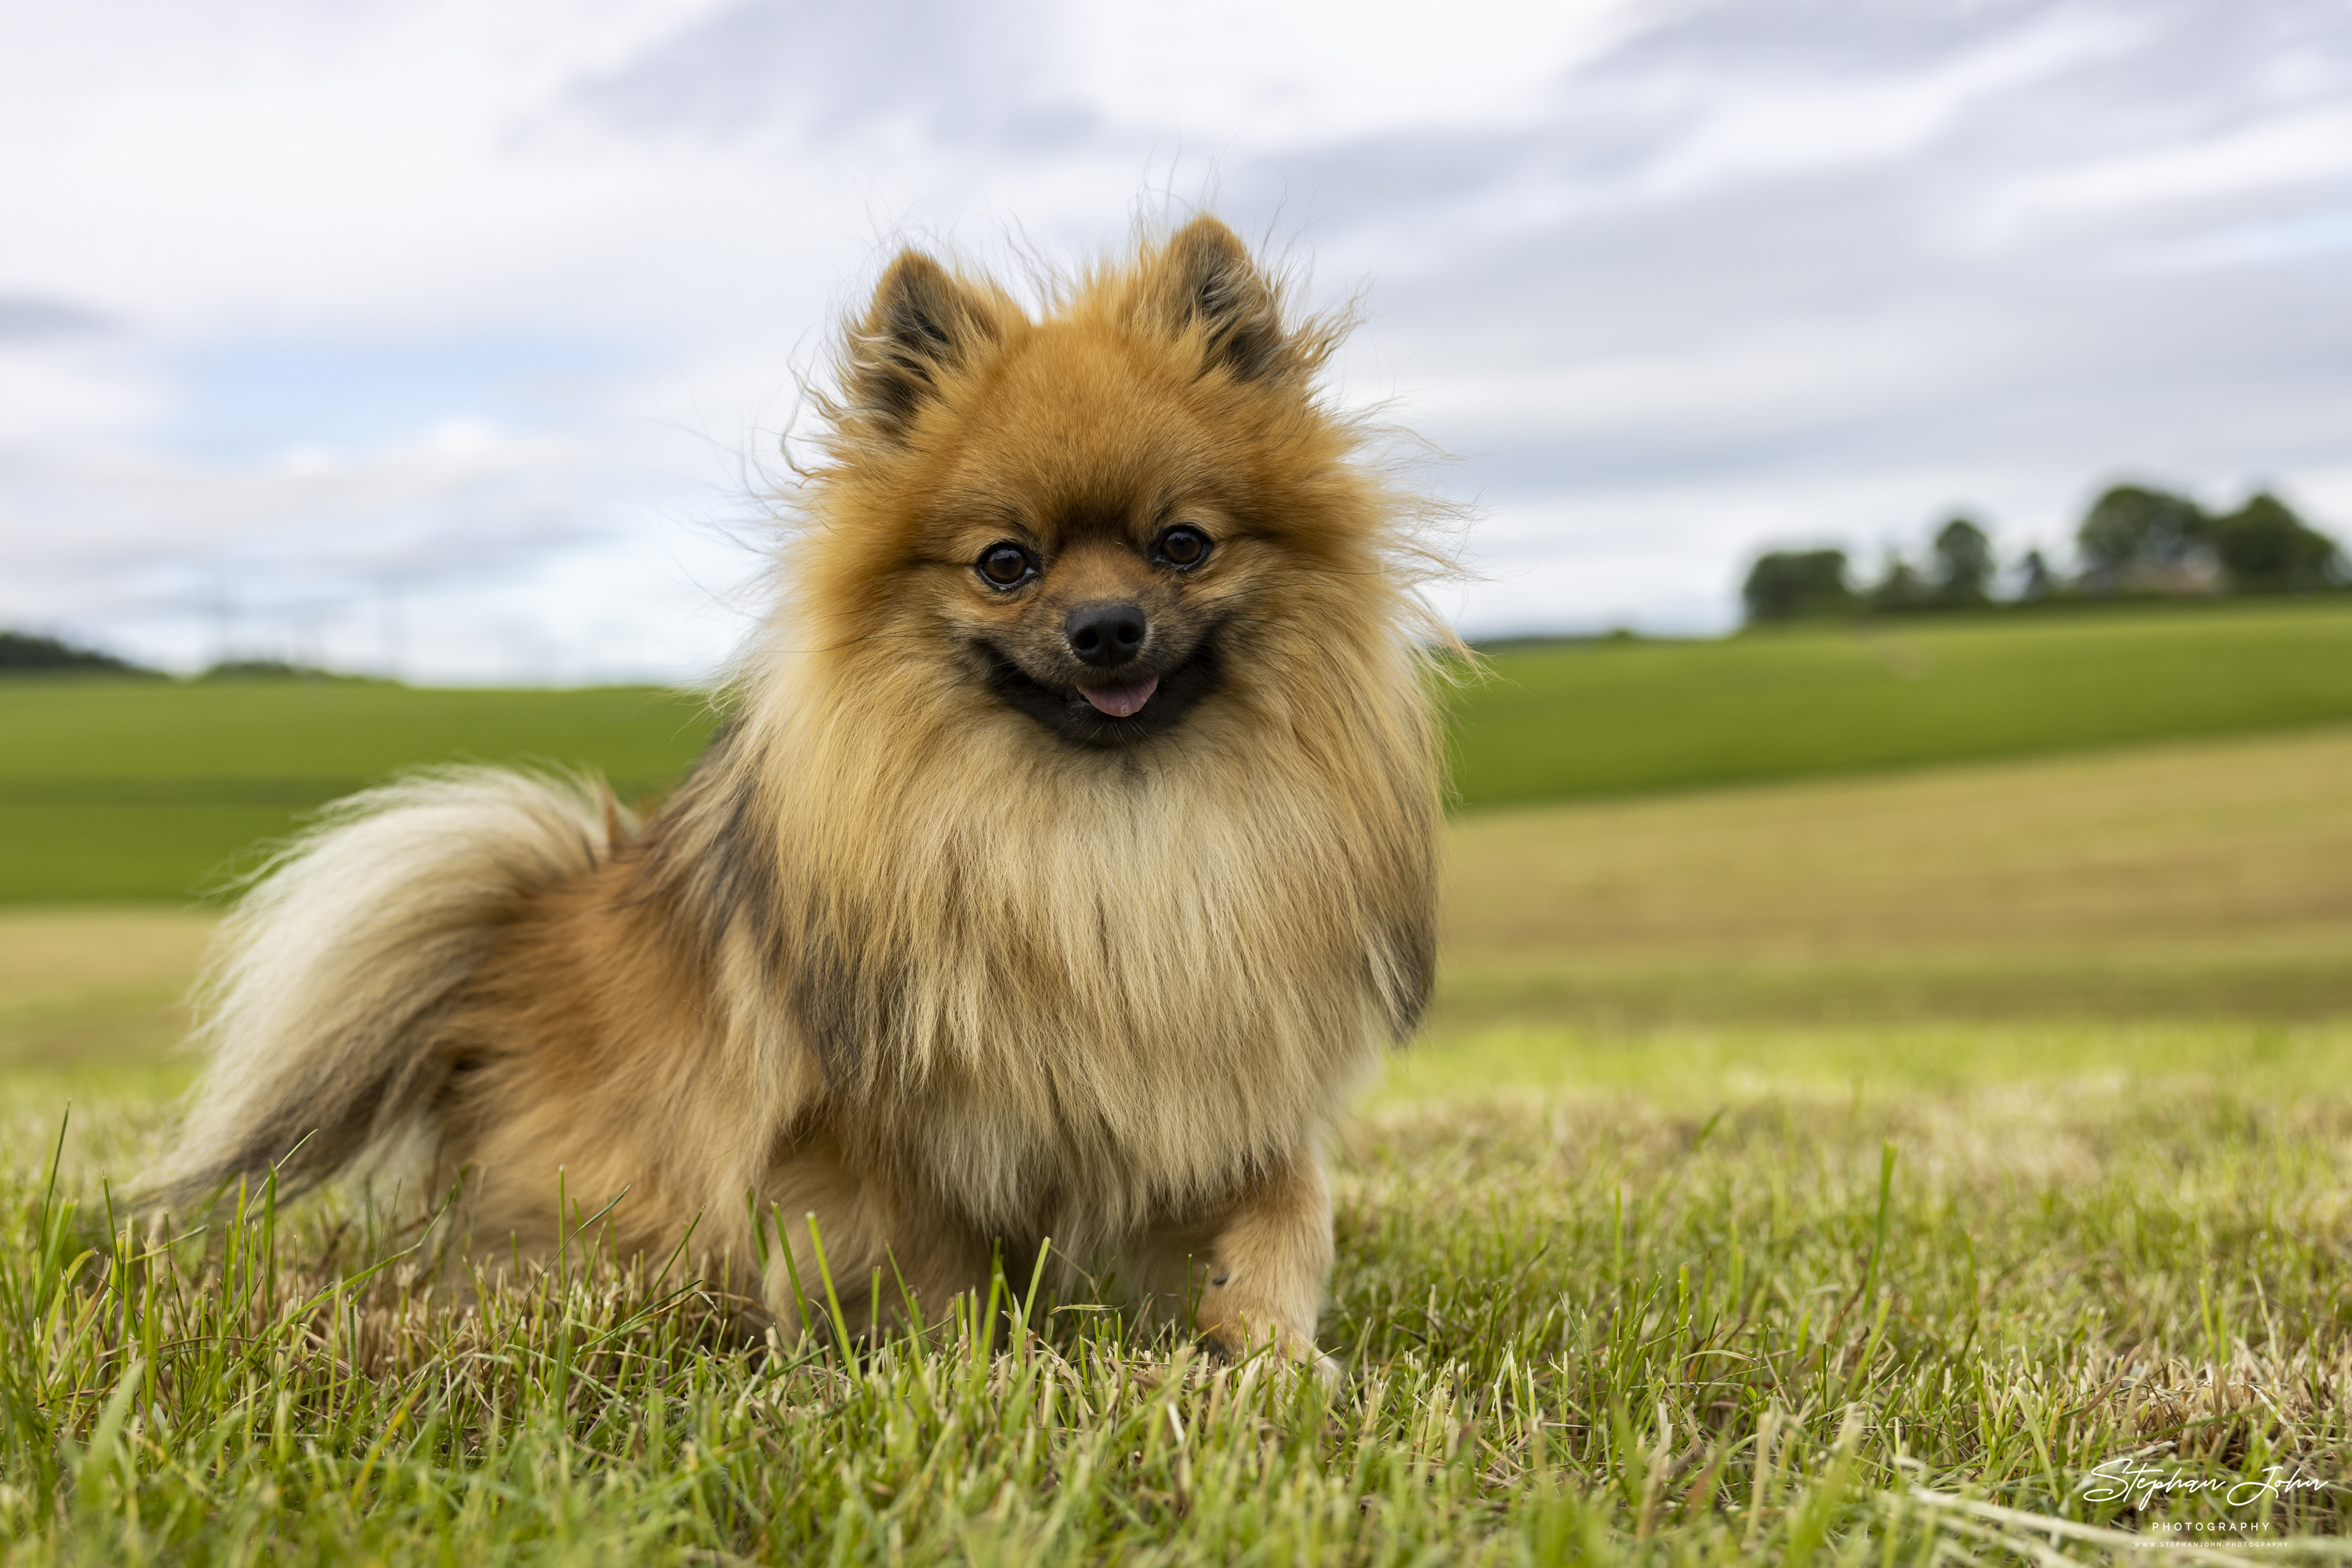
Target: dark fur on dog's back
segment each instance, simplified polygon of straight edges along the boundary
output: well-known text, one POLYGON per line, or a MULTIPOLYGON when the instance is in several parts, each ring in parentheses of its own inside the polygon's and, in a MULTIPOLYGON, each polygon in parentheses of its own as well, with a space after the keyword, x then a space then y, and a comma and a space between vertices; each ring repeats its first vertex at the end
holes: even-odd
POLYGON ((445 1167, 473 1171, 476 1234, 551 1238, 558 1173, 588 1213, 625 1190, 608 1220, 629 1248, 670 1247, 692 1220, 703 1258, 751 1255, 745 1196, 791 1220, 766 1294, 789 1317, 812 1215, 858 1313, 888 1318, 904 1284, 927 1300, 975 1285, 1000 1246, 1108 1264, 1141 1296, 1181 1300, 1196 1264, 1199 1326, 1228 1347, 1263 1337, 1307 1356, 1331 1240, 1318 1142, 1381 1043, 1410 1033, 1430 986, 1439 766, 1415 640, 1432 630, 1412 591, 1422 558, 1406 513, 1361 462, 1358 430, 1323 407, 1311 385, 1336 332, 1286 322, 1276 292, 1225 229, 1203 218, 1124 266, 1081 279, 1043 319, 911 252, 893 265, 846 344, 825 454, 779 571, 779 608, 741 677, 732 716, 686 786, 639 832, 571 787, 501 775, 447 777, 362 807, 263 884, 238 920, 212 1030, 216 1058, 165 1191, 180 1201, 303 1146, 302 1170, 322 1174, 404 1133, 428 1136, 445 1167))

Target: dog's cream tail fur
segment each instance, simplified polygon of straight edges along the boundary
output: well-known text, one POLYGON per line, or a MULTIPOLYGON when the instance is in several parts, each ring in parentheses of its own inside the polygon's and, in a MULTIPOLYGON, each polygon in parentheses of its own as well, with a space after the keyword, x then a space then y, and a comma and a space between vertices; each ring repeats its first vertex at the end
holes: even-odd
POLYGON ((202 992, 198 1043, 211 1057, 171 1159, 144 1194, 142 1206, 185 1210, 241 1176, 257 1179, 274 1165, 288 1190, 321 1179, 420 1128, 450 1068, 436 1026, 449 1000, 475 972, 499 930, 532 894, 591 868, 607 855, 623 823, 608 792, 590 780, 466 767, 424 773, 350 797, 280 854, 226 921, 202 992))

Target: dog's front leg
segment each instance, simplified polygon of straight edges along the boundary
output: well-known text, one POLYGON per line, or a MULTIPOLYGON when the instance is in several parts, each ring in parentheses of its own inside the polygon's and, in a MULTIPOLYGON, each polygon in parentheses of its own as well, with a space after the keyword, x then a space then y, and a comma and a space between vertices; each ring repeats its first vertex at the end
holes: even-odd
POLYGON ((1316 1326, 1333 1259, 1332 1217, 1328 1187, 1318 1157, 1308 1148, 1280 1167, 1253 1179, 1229 1207, 1209 1226, 1193 1322, 1206 1346, 1234 1359, 1269 1345, 1289 1361, 1312 1363, 1328 1375, 1333 1370, 1315 1347, 1316 1326))

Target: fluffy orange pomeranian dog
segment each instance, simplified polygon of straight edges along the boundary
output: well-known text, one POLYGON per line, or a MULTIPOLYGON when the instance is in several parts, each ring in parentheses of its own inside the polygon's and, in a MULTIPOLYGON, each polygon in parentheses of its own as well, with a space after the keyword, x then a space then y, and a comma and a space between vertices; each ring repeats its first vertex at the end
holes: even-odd
POLYGON ((403 1149, 466 1187, 472 1235, 488 1249, 553 1250, 573 1207, 624 1256, 690 1251, 706 1271, 757 1268, 767 1308, 792 1331, 821 1247, 847 1318, 869 1332, 987 1284, 995 1260, 1062 1259, 1066 1282, 1179 1308, 1213 1350, 1310 1359, 1334 1243, 1321 1144, 1352 1086, 1415 1025, 1430 984, 1441 771, 1422 651, 1439 637, 1416 592, 1430 563, 1409 505, 1381 480, 1360 425, 1333 413, 1314 385, 1339 328, 1287 317, 1277 289, 1226 226, 1205 217, 1059 289, 1039 320, 993 283, 902 253, 842 348, 823 448, 778 568, 778 607, 740 668, 730 719, 683 787, 639 826, 597 787, 488 769, 428 774, 357 797, 288 854, 228 921, 205 1037, 212 1059, 153 1201, 184 1210, 268 1170, 298 1186, 403 1149))

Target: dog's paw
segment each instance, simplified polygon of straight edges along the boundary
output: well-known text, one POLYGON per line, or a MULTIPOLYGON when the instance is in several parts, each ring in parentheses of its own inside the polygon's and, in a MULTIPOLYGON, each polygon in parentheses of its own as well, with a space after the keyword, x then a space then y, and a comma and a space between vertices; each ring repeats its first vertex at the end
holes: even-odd
POLYGON ((1213 1330, 1200 1334, 1196 1342, 1205 1357, 1217 1369, 1238 1368, 1238 1387, 1247 1391, 1271 1377, 1286 1392, 1303 1374, 1311 1375, 1327 1391, 1336 1390, 1343 1378, 1343 1369, 1335 1359, 1319 1352, 1311 1340, 1297 1335, 1270 1334, 1247 1344, 1213 1330))

